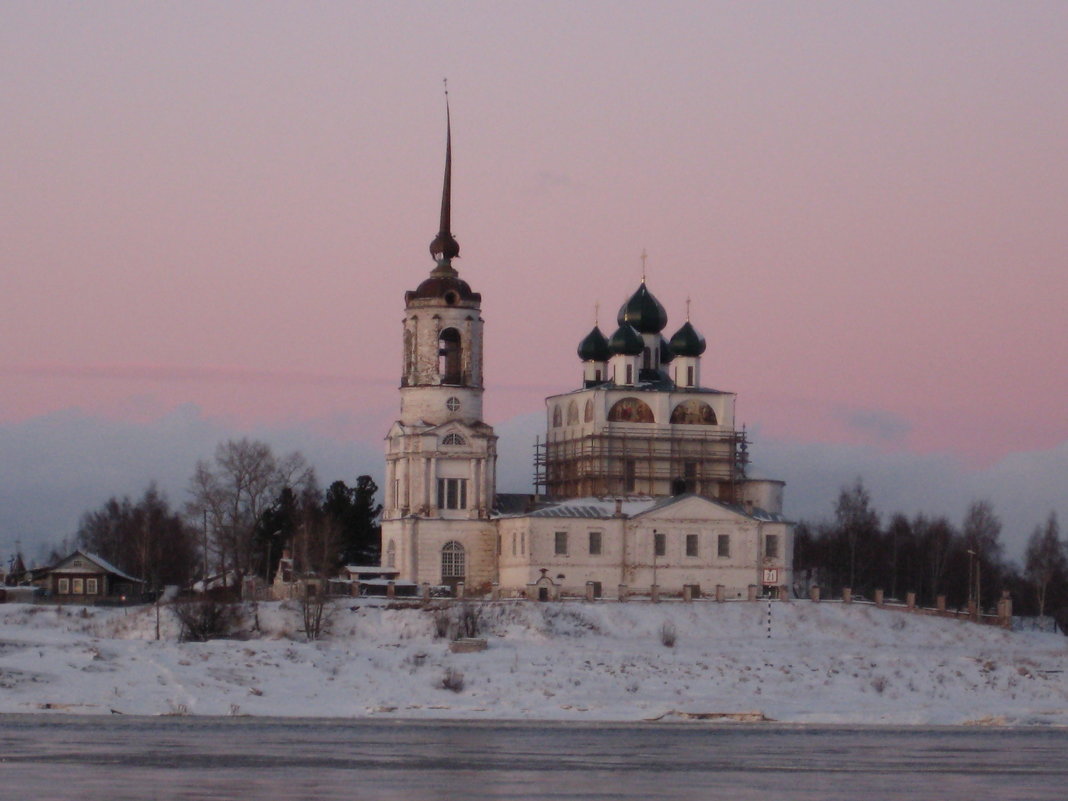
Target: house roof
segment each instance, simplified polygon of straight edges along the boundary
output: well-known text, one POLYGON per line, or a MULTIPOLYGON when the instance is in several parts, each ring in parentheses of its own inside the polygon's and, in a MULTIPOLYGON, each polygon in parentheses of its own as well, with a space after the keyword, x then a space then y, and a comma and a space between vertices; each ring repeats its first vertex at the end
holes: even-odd
POLYGON ((49 572, 61 570, 65 565, 75 557, 79 555, 87 559, 95 564, 104 571, 117 577, 124 580, 137 583, 145 583, 144 580, 133 577, 118 568, 108 561, 97 555, 84 550, 78 549, 60 561, 54 566, 48 569, 49 572))
MULTIPOLYGON (((741 516, 764 522, 789 522, 783 515, 756 508, 748 509, 740 505, 725 503, 699 495, 687 493, 682 495, 659 498, 645 497, 620 497, 620 511, 624 517, 631 518, 652 513, 691 499, 698 499, 730 511, 741 516)), ((537 518, 572 518, 605 519, 615 517, 617 499, 613 497, 603 498, 590 497, 554 502, 546 502, 528 511, 520 511, 509 513, 499 512, 497 517, 506 518, 532 517, 537 518)))

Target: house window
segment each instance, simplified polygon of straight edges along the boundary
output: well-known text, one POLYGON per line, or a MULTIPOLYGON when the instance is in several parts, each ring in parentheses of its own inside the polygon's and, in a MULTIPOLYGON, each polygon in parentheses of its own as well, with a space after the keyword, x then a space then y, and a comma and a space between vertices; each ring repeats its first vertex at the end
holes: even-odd
POLYGON ((90 595, 94 595, 98 594, 98 579, 94 578, 86 579, 86 594, 90 595))
POLYGON ((772 535, 768 534, 765 539, 765 557, 770 558, 779 558, 779 540, 778 535, 772 535))
POLYGON ((563 420, 561 407, 557 406, 553 408, 552 419, 552 423, 553 427, 561 427, 563 424, 563 420))
POLYGON ((687 366, 687 386, 690 387, 694 386, 695 371, 693 366, 687 366))
POLYGON ((717 538, 717 556, 723 558, 730 558, 730 535, 726 534, 719 534, 717 538))
POLYGON ((450 433, 445 436, 442 441, 442 444, 448 446, 461 446, 466 444, 465 439, 460 435, 456 433, 450 433))
POLYGON ((555 547, 554 551, 555 555, 567 555, 568 551, 568 536, 567 532, 555 532, 555 547))
POLYGON ((467 479, 453 478, 439 478, 438 482, 437 505, 439 509, 467 509, 467 479))
POLYGON ((515 556, 517 555, 517 536, 515 532, 512 532, 511 543, 511 547, 512 555, 515 556))
POLYGON ((626 364, 626 378, 625 383, 629 385, 633 383, 633 366, 630 364, 626 364))
POLYGON ((697 492, 697 462, 684 462, 684 477, 686 492, 693 493, 697 492))
POLYGON ((685 541, 686 557, 698 557, 698 534, 687 534, 685 541))
POLYGON ((80 578, 72 579, 72 594, 79 595, 84 594, 84 580, 80 578))
POLYGON ((599 368, 595 370, 595 380, 598 384, 602 382, 602 372, 599 368))
POLYGON ((600 531, 589 531, 589 555, 601 555, 602 551, 602 535, 600 531))
POLYGON ((69 594, 70 590, 70 583, 68 578, 59 578, 57 582, 57 594, 69 594))
POLYGON ((654 556, 662 556, 666 555, 666 534, 658 533, 654 533, 654 556))
POLYGON ((525 545, 525 531, 520 531, 520 554, 526 554, 525 545))
POLYGON ((636 484, 636 465, 634 460, 626 460, 624 463, 624 491, 629 492, 634 492, 636 484))
POLYGON ((396 567, 396 545, 394 540, 390 540, 387 546, 386 553, 386 561, 387 567, 396 567))

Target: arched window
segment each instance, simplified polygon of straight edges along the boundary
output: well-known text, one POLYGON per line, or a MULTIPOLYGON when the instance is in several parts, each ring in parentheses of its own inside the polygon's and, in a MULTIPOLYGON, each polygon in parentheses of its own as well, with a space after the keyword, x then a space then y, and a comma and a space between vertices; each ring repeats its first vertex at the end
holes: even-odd
POLYGON ((552 425, 554 427, 560 427, 562 424, 562 414, 560 405, 553 408, 552 425))
POLYGON ((448 446, 462 446, 466 444, 466 440, 460 435, 456 433, 449 433, 442 439, 442 444, 448 446))
POLYGON ((578 407, 576 401, 572 400, 568 405, 567 414, 567 425, 573 425, 579 423, 578 407))
POLYGON ((386 566, 392 568, 396 567, 396 545, 394 541, 390 540, 387 546, 386 553, 386 566))
POLYGON ((647 404, 638 398, 628 397, 617 401, 608 412, 608 421, 615 422, 650 423, 655 422, 653 412, 647 404))
POLYGON ((592 422, 594 418, 594 406, 591 398, 586 401, 584 412, 584 422, 592 422))
POLYGON ((463 545, 456 541, 449 541, 443 547, 441 553, 441 579, 443 584, 455 585, 458 581, 463 581, 465 576, 465 551, 463 545))
POLYGON ((438 346, 438 367, 441 380, 443 384, 462 384, 462 349, 460 332, 454 328, 447 328, 440 331, 438 346))
POLYGON ((717 419, 713 410, 707 403, 694 399, 682 402, 673 409, 669 423, 673 424, 717 425, 717 419))

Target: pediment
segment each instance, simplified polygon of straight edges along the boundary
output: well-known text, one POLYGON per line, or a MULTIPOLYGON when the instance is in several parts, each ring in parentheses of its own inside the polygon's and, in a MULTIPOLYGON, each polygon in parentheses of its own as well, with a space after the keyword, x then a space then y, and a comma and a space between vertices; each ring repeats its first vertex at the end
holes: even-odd
POLYGON ((660 520, 667 521, 721 521, 740 522, 752 519, 741 511, 719 502, 697 495, 683 495, 655 505, 649 509, 636 515, 633 519, 641 518, 644 522, 660 520))

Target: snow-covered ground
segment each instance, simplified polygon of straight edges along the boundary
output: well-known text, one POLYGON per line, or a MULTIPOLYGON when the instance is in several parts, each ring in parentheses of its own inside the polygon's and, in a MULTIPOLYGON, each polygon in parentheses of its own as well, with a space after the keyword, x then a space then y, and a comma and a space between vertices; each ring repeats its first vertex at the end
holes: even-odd
POLYGON ((1068 725, 1068 638, 1055 634, 1023 633, 860 605, 800 602, 773 605, 772 637, 768 639, 766 603, 495 603, 480 605, 486 651, 452 654, 446 640, 434 638, 436 611, 352 602, 338 604, 323 639, 309 644, 300 632, 300 609, 295 603, 259 604, 245 626, 260 628, 245 639, 179 644, 176 623, 165 608, 158 642, 154 607, 129 609, 0 605, 0 712, 60 711, 86 713, 578 720, 720 719, 889 724, 1068 725), (677 632, 674 648, 662 644, 664 625, 677 632), (442 687, 447 672, 462 689, 454 691, 442 687))

